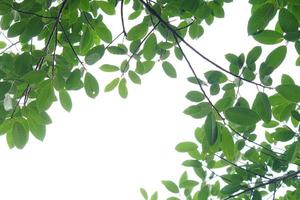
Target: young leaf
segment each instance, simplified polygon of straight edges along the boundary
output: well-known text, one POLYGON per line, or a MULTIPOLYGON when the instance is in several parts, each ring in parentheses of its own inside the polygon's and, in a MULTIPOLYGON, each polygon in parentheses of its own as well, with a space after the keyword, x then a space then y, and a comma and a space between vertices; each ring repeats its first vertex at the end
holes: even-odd
POLYGON ((116 86, 118 86, 120 79, 121 78, 116 78, 114 79, 109 83, 105 86, 105 92, 109 92, 116 88, 116 86))
POLYGON ((167 189, 168 190, 173 193, 179 193, 179 190, 176 184, 172 181, 164 180, 166 181, 162 181, 162 183, 167 189))
POLYGON ((178 144, 177 144, 175 148, 177 150, 175 151, 182 152, 188 152, 196 150, 198 148, 197 144, 196 144, 192 142, 182 142, 178 144))
POLYGON ((105 72, 115 72, 121 70, 116 66, 108 64, 105 64, 101 66, 100 69, 101 70, 105 72))
POLYGON ((119 83, 118 89, 119 93, 119 95, 123 98, 127 98, 128 95, 127 82, 125 78, 123 78, 119 83))

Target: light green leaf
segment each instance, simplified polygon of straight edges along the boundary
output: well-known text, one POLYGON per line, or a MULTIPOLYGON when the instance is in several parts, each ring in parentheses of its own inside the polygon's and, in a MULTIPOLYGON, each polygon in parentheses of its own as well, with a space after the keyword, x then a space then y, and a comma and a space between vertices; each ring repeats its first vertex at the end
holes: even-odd
POLYGON ((128 95, 127 82, 125 78, 123 78, 119 83, 118 89, 119 93, 119 95, 123 98, 127 98, 128 95))
POLYGON ((177 150, 175 151, 182 152, 188 152, 192 151, 197 150, 198 146, 198 145, 192 142, 182 142, 178 144, 177 144, 175 148, 177 150))
POLYGON ((115 72, 121 70, 116 66, 108 64, 105 64, 101 66, 100 69, 101 70, 105 72, 115 72))
POLYGON ((109 92, 116 88, 116 86, 118 86, 120 79, 121 78, 116 78, 114 79, 109 83, 105 86, 105 92, 109 92))
POLYGON ((55 95, 53 86, 51 81, 50 80, 46 80, 44 86, 40 88, 39 92, 38 92, 36 101, 37 107, 39 111, 44 111, 48 109, 52 104, 55 98, 55 95))
POLYGON ((70 96, 68 92, 64 90, 60 90, 62 91, 59 91, 59 99, 62 106, 66 111, 70 112, 72 108, 72 101, 70 96))
POLYGON ((173 193, 179 193, 179 190, 177 186, 173 181, 165 180, 163 181, 162 182, 162 183, 167 189, 168 190, 173 193))

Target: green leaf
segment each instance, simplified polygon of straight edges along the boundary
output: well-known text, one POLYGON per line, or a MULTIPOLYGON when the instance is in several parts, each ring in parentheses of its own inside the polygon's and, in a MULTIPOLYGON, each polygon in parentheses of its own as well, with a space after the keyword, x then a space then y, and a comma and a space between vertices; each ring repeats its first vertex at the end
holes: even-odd
POLYGON ((300 87, 296 85, 292 84, 288 85, 281 85, 276 87, 276 91, 282 96, 286 99, 291 101, 294 102, 300 102, 300 87))
POLYGON ((142 195, 144 199, 144 200, 148 200, 148 195, 145 189, 144 188, 140 188, 140 192, 142 195))
POLYGON ((116 86, 118 86, 120 79, 121 78, 116 78, 114 79, 109 83, 105 86, 105 92, 109 92, 116 88, 116 86))
POLYGON ((93 75, 88 72, 85 74, 84 83, 84 88, 86 93, 89 97, 94 98, 99 94, 99 87, 98 83, 96 79, 93 75))
POLYGON ((101 10, 107 14, 108 15, 115 15, 116 11, 115 13, 115 8, 111 3, 103 1, 97 1, 97 5, 101 8, 101 10))
POLYGON ((157 39, 155 34, 151 34, 147 39, 145 42, 143 50, 143 55, 146 60, 150 60, 154 58, 156 54, 157 43, 157 39))
POLYGON ((22 78, 24 80, 28 83, 31 84, 35 84, 39 83, 44 80, 47 74, 47 72, 43 70, 38 70, 40 71, 31 71, 25 74, 22 78))
POLYGON ((221 72, 219 71, 210 70, 212 71, 208 71, 204 73, 205 77, 210 84, 218 84, 223 83, 227 81, 227 77, 221 72))
POLYGON ((260 32, 257 34, 253 35, 254 39, 259 42, 263 44, 265 44, 270 45, 279 43, 283 41, 283 35, 280 33, 275 31, 269 30, 265 30, 261 32, 260 32))
POLYGON ((93 45, 93 34, 89 27, 88 26, 84 26, 83 31, 83 33, 81 37, 80 44, 79 49, 80 47, 80 51, 82 54, 86 54, 90 49, 93 45))
POLYGON ((130 29, 127 35, 127 39, 130 41, 138 40, 141 39, 147 34, 148 30, 148 25, 145 23, 141 23, 135 26, 130 29))
POLYGON ((0 49, 2 49, 6 47, 6 43, 2 41, 0 41, 0 49))
POLYGON ((253 103, 252 110, 254 110, 260 117, 265 123, 269 123, 271 120, 272 114, 271 105, 269 101, 268 97, 265 93, 261 92, 259 92, 256 97, 253 103))
POLYGON ((7 33, 7 35, 10 39, 12 37, 16 37, 22 34, 24 31, 26 27, 26 23, 22 22, 16 22, 16 23, 12 25, 9 29, 7 33))
POLYGON ((109 43, 112 41, 112 34, 111 32, 104 23, 97 23, 95 26, 95 31, 96 33, 100 38, 101 39, 106 42, 109 43))
POLYGON ((221 136, 222 138, 221 143, 221 147, 223 151, 224 154, 228 160, 234 160, 234 143, 232 135, 230 133, 227 128, 223 127, 220 131, 221 131, 221 136))
POLYGON ((25 28, 24 34, 29 37, 30 37, 30 38, 38 35, 39 34, 40 34, 44 27, 44 23, 42 21, 40 17, 34 17, 30 19, 26 27, 25 28))
POLYGON ((15 146, 19 149, 25 148, 24 147, 28 141, 29 135, 22 123, 18 122, 16 122, 13 124, 12 133, 13 141, 15 146))
POLYGON ((121 70, 116 66, 108 64, 105 64, 101 66, 100 69, 101 70, 105 72, 115 72, 121 70))
POLYGON ((205 121, 204 127, 206 138, 208 142, 209 145, 214 145, 217 140, 218 136, 218 128, 215 117, 214 116, 211 112, 207 117, 205 121))
POLYGON ((49 80, 47 80, 43 86, 44 87, 41 87, 37 95, 36 104, 39 111, 44 111, 48 109, 52 104, 55 98, 55 95, 53 86, 51 81, 49 80))
POLYGON ((225 117, 230 121, 236 124, 247 126, 255 125, 259 120, 259 117, 256 112, 253 111, 247 108, 241 107, 234 107, 227 109, 225 112, 225 117))
POLYGON ((277 141, 286 142, 294 138, 296 133, 291 130, 287 128, 277 128, 275 132, 272 134, 273 138, 277 141))
POLYGON ((150 200, 158 200, 158 193, 156 192, 154 192, 151 197, 150 200))
POLYGON ((172 78, 176 78, 177 76, 176 70, 175 69, 172 64, 167 61, 164 61, 162 64, 163 69, 166 75, 172 78))
POLYGON ((175 146, 176 151, 181 152, 190 152, 196 150, 197 150, 198 146, 198 145, 192 142, 182 142, 178 144, 177 143, 176 148, 175 146))
POLYGON ((88 65, 92 65, 94 64, 102 58, 104 54, 105 50, 104 45, 99 45, 94 47, 88 51, 85 57, 85 61, 88 65))
POLYGON ((204 100, 204 95, 201 93, 197 91, 191 91, 187 93, 185 97, 189 100, 193 102, 202 102, 200 101, 204 100))
POLYGON ((30 119, 28 119, 28 125, 30 130, 34 137, 41 141, 43 141, 45 137, 46 133, 46 126, 43 124, 36 123, 34 120, 30 119))
POLYGON ((202 102, 197 105, 195 105, 191 106, 184 110, 184 113, 188 115, 192 116, 192 117, 197 119, 202 118, 208 115, 212 110, 210 104, 206 102, 202 102))
POLYGON ((209 188, 206 184, 204 187, 203 186, 199 192, 198 196, 198 200, 208 200, 209 194, 210 196, 209 188))
POLYGON ((248 65, 255 63, 260 56, 262 52, 262 48, 259 46, 257 46, 252 49, 251 50, 248 54, 247 56, 246 63, 248 65))
POLYGON ((76 70, 72 71, 66 82, 66 89, 71 90, 77 90, 82 88, 83 86, 83 84, 81 80, 81 71, 78 69, 74 69, 76 70))
POLYGON ((263 75, 263 77, 270 74, 281 65, 285 58, 287 53, 287 47, 285 46, 282 46, 278 47, 274 50, 267 56, 266 61, 262 64, 259 72, 262 77, 263 75))
POLYGON ((283 8, 282 8, 279 13, 279 22, 280 26, 284 32, 288 33, 291 32, 297 32, 299 24, 296 17, 290 12, 287 9, 283 8))
POLYGON ((137 73, 133 72, 135 71, 130 70, 128 73, 128 75, 131 81, 136 84, 141 84, 141 80, 137 73))
POLYGON ((119 55, 126 55, 128 51, 128 50, 126 46, 122 44, 118 44, 118 46, 111 46, 106 49, 112 54, 119 55))
POLYGON ((179 190, 177 186, 174 182, 166 180, 165 180, 163 181, 162 182, 162 183, 167 189, 168 190, 173 193, 179 193, 179 190))
POLYGON ((225 195, 229 195, 234 193, 241 189, 241 187, 243 186, 234 184, 230 184, 225 186, 221 189, 221 193, 223 193, 225 195))
POLYGON ((123 98, 127 98, 128 95, 127 82, 125 78, 123 78, 119 83, 118 89, 119 93, 119 95, 123 98))
POLYGON ((257 8, 252 14, 248 22, 248 34, 252 35, 253 34, 257 33, 259 31, 264 30, 264 29, 274 17, 277 11, 277 8, 271 3, 265 3, 257 8))
POLYGON ((62 106, 66 111, 70 112, 72 108, 72 101, 70 96, 67 91, 63 90, 62 90, 60 91, 59 92, 59 99, 62 106))

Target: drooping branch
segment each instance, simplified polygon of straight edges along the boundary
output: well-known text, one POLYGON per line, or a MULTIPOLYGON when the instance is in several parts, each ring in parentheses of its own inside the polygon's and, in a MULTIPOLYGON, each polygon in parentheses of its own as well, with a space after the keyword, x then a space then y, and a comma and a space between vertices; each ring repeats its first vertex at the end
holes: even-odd
POLYGON ((226 69, 221 66, 204 55, 196 49, 190 44, 175 30, 171 27, 169 23, 164 20, 154 9, 143 0, 139 0, 146 8, 149 12, 153 15, 163 24, 164 24, 169 31, 178 38, 187 46, 194 52, 202 58, 217 68, 226 73, 234 77, 255 85, 260 87, 269 89, 273 89, 272 87, 266 86, 260 83, 255 82, 244 78, 238 75, 233 73, 226 69))
POLYGON ((140 40, 139 46, 138 44, 134 51, 131 55, 126 63, 126 65, 123 72, 122 71, 122 76, 124 76, 124 74, 127 70, 129 66, 129 64, 131 60, 137 52, 141 46, 146 40, 153 32, 157 27, 160 23, 161 22, 157 22, 155 25, 150 31, 142 40, 141 42, 140 40))
POLYGON ((280 182, 284 180, 296 177, 299 173, 300 175, 300 170, 294 172, 293 173, 289 173, 285 175, 278 177, 264 183, 259 184, 249 188, 242 191, 229 196, 223 200, 226 200, 231 199, 241 195, 242 194, 246 193, 250 191, 252 191, 256 189, 261 188, 268 185, 280 182))
MULTIPOLYGON (((201 83, 200 80, 197 75, 191 63, 184 52, 180 44, 176 35, 173 35, 177 45, 181 52, 184 58, 193 74, 193 75, 196 79, 198 86, 199 84, 200 89, 202 92, 206 99, 219 116, 222 120, 225 126, 225 119, 218 110, 215 106, 214 104, 208 96, 201 83)), ((250 170, 245 169, 226 159, 221 156, 214 154, 214 155, 218 157, 222 160, 233 166, 246 171, 256 176, 263 177, 261 178, 269 179, 269 180, 271 179, 263 175, 257 173, 250 170)))
MULTIPOLYGON (((56 30, 62 16, 64 8, 65 8, 67 1, 68 0, 64 0, 61 5, 61 7, 56 18, 55 24, 54 24, 51 32, 44 48, 43 50, 47 55, 49 47, 54 34, 55 34, 56 30)), ((25 97, 26 100, 32 88, 31 89, 30 84, 28 84, 23 92, 19 98, 19 99, 16 104, 14 108, 10 118, 13 118, 16 111, 19 106, 20 102, 23 97, 25 97)), ((45 56, 42 56, 39 60, 35 68, 36 71, 40 70, 44 62, 45 58, 45 56)), ((26 102, 23 103, 26 104, 26 102)))
POLYGON ((123 32, 126 38, 127 36, 127 32, 126 31, 124 17, 124 0, 121 0, 121 7, 120 5, 121 13, 121 20, 123 32))

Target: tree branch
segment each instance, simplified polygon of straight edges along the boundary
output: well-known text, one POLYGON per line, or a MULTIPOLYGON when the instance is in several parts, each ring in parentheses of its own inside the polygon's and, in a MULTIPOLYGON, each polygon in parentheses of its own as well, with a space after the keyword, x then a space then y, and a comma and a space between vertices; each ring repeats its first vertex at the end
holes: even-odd
POLYGON ((269 89, 273 89, 272 87, 266 86, 262 84, 252 81, 246 79, 238 75, 237 75, 222 67, 218 64, 211 60, 207 57, 205 56, 197 50, 184 39, 181 35, 177 33, 177 31, 172 28, 169 23, 168 23, 150 6, 145 2, 143 0, 139 0, 147 9, 150 13, 151 13, 162 23, 167 27, 169 31, 171 31, 173 35, 174 35, 178 38, 193 51, 197 54, 202 58, 217 68, 223 71, 232 76, 240 79, 252 84, 265 88, 269 89))

